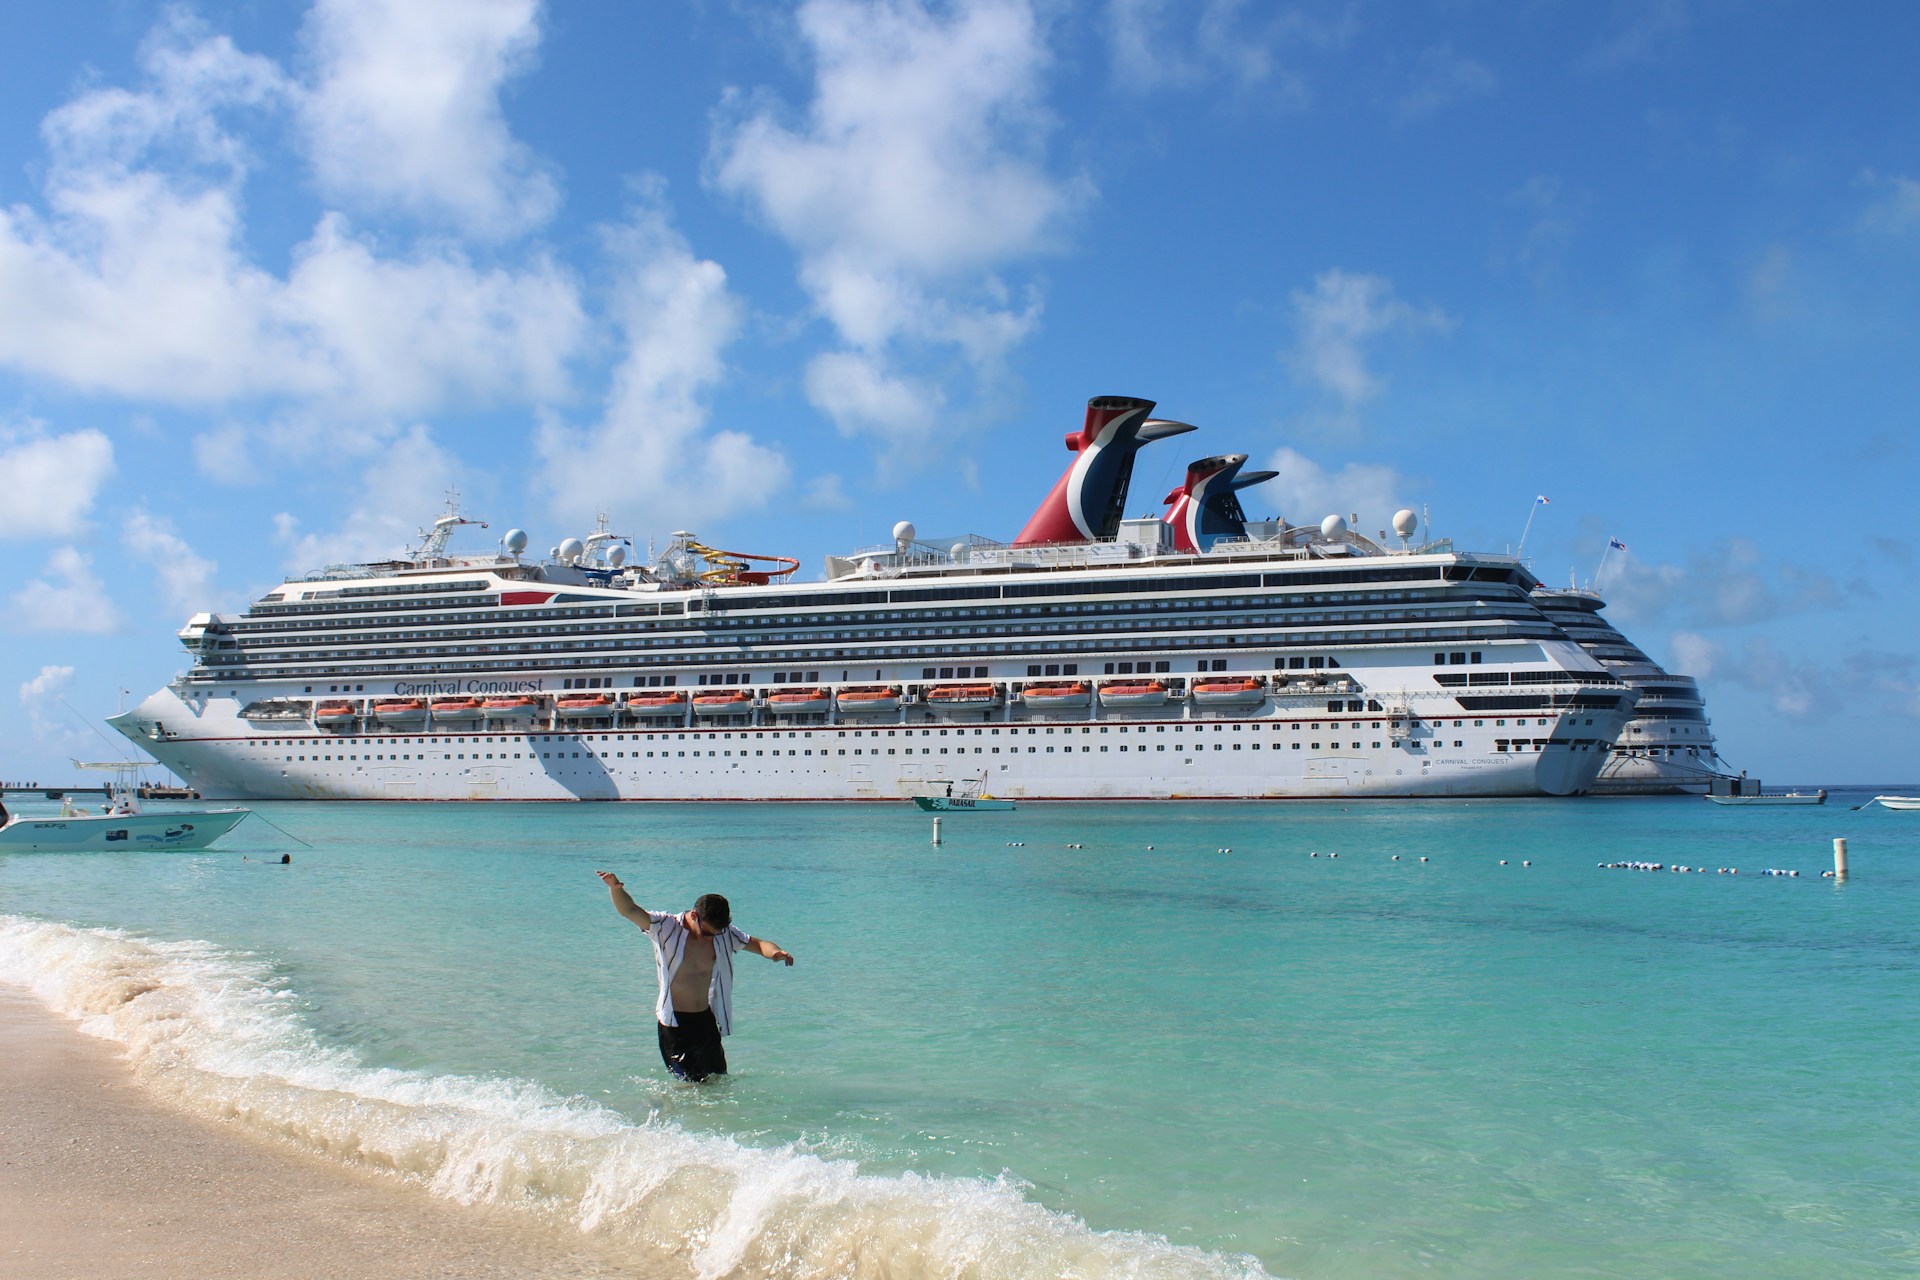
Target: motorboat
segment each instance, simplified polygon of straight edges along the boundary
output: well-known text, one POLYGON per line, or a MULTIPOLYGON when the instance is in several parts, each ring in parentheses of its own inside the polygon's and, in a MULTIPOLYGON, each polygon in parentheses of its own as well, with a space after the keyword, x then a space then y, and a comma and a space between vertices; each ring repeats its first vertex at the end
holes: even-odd
POLYGON ((1251 678, 1197 681, 1191 686, 1191 695, 1196 705, 1202 707, 1240 707, 1257 705, 1266 698, 1266 690, 1260 682, 1251 678))
POLYGON ((891 686, 860 686, 840 689, 835 696, 835 705, 842 715, 879 714, 897 712, 902 704, 899 690, 891 686))
POLYGON ((925 698, 927 705, 935 708, 971 710, 996 708, 1003 705, 1003 698, 997 686, 990 684, 953 684, 935 686, 927 691, 925 698))
POLYGON ((515 696, 489 697, 480 703, 480 715, 488 722, 521 722, 530 721, 538 715, 541 709, 540 700, 529 696, 519 695, 515 696))
POLYGON ((161 849, 202 850, 250 816, 251 810, 241 807, 214 809, 176 809, 152 814, 142 810, 133 778, 138 764, 74 762, 78 768, 115 771, 117 778, 108 788, 109 801, 104 812, 90 813, 66 800, 58 816, 7 816, 0 826, 0 853, 27 852, 98 852, 161 849))
POLYGON ((687 704, 686 694, 679 691, 647 691, 649 692, 629 694, 626 706, 628 714, 638 717, 678 717, 684 714, 687 704))
POLYGON ((482 707, 479 700, 471 697, 434 699, 429 706, 433 717, 436 721, 469 721, 482 718, 482 707))
POLYGON ((426 703, 419 699, 406 698, 376 702, 373 707, 374 718, 382 724, 414 725, 423 722, 426 715, 426 703))
POLYGON ((556 701, 556 709, 560 717, 567 719, 598 719, 613 717, 618 707, 610 695, 602 693, 562 695, 556 701))
POLYGON ((1165 685, 1158 680, 1140 682, 1118 681, 1101 685, 1098 695, 1101 706, 1111 708, 1131 708, 1160 706, 1165 704, 1170 695, 1165 685))
POLYGON ((313 721, 317 726, 330 728, 349 727, 357 720, 357 712, 352 703, 344 701, 324 701, 317 704, 313 713, 313 721))
POLYGON ((1013 800, 990 796, 984 792, 985 777, 951 782, 934 781, 931 785, 945 787, 945 793, 913 796, 914 804, 923 811, 941 813, 958 812, 1009 811, 1016 807, 1013 800))
POLYGON ((1070 682, 1026 685, 1020 696, 1024 705, 1031 709, 1042 710, 1075 709, 1088 707, 1092 700, 1092 690, 1086 682, 1070 682))
POLYGON ((1878 795, 1866 803, 1871 804, 1878 804, 1886 808, 1896 810, 1920 810, 1920 796, 1878 795))
MULTIPOLYGON (((1827 792, 1823 789, 1810 792, 1792 791, 1788 792, 1737 794, 1724 795, 1709 794, 1704 798, 1716 804, 1736 806, 1821 805, 1826 802, 1827 792)), ((1920 808, 1920 801, 1915 805, 1920 808)))
POLYGON ((695 694, 692 699, 692 708, 695 715, 708 717, 749 713, 753 707, 753 697, 749 691, 736 689, 695 694))
POLYGON ((817 688, 784 688, 767 693, 766 700, 768 710, 777 715, 825 714, 830 708, 832 700, 825 690, 817 688))

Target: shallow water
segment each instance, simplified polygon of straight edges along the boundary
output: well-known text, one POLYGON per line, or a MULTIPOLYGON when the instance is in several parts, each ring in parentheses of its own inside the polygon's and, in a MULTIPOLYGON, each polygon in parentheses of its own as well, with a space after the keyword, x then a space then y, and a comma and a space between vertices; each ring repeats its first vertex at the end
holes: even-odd
POLYGON ((444 1195, 506 1202, 668 1248, 708 1275, 1280 1275, 1304 1277, 1905 1276, 1920 1268, 1920 1073, 1911 1050, 1920 1029, 1920 815, 1852 809, 1871 789, 1816 808, 1724 809, 1695 799, 1051 806, 945 817, 937 849, 926 816, 902 806, 260 805, 253 821, 207 853, 0 858, 0 974, 129 1044, 153 1086, 353 1159, 394 1166, 444 1195), (727 893, 740 925, 795 952, 794 969, 741 957, 729 1080, 703 1089, 670 1083, 654 1049, 650 947, 609 905, 597 868, 616 869, 645 906, 678 911, 706 890, 727 893), (1834 835, 1851 838, 1852 881, 1823 881, 1834 835), (1601 869, 1622 859, 1707 865, 1708 874, 1601 869), (242 860, 292 849, 290 867, 242 860))

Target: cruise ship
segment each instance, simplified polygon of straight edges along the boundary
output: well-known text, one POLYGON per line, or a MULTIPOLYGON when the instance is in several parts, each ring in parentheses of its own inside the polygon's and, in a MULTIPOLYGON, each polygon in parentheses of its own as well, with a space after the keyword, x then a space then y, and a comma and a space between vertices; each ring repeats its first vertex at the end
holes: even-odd
POLYGON ((1599 614, 1605 601, 1591 590, 1540 588, 1534 597, 1545 615, 1639 695, 1634 715, 1614 744, 1591 791, 1599 795, 1707 794, 1715 781, 1732 777, 1732 772, 1720 758, 1698 683, 1690 676, 1669 673, 1599 614))
POLYGON ((1195 460, 1159 515, 1125 516, 1136 451, 1195 429, 1152 416, 1153 401, 1102 395, 1066 440, 1071 462, 1016 539, 922 539, 903 521, 885 544, 828 560, 821 581, 795 581, 795 559, 724 552, 682 531, 652 564, 628 563, 627 541, 603 527, 534 559, 517 529, 491 555, 455 556, 449 542, 466 520, 452 506, 407 556, 387 562, 335 567, 280 584, 239 614, 196 614, 179 633, 192 667, 111 723, 208 799, 892 801, 962 782, 1018 800, 1564 796, 1591 792, 1635 711, 1637 691, 1547 614, 1532 574, 1513 556, 1459 552, 1447 541, 1416 542, 1417 516, 1400 511, 1391 534, 1369 539, 1336 514, 1314 525, 1248 519, 1237 495, 1272 474, 1244 471, 1244 454, 1195 460))

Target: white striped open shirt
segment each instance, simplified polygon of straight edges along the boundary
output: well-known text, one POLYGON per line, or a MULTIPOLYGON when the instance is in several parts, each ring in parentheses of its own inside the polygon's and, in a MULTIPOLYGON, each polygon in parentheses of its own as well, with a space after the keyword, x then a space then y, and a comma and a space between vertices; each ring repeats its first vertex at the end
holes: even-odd
POLYGON ((677 1026, 672 1000, 672 983, 690 942, 715 944, 715 959, 709 990, 710 1005, 721 1036, 729 1035, 731 1030, 731 991, 733 976, 732 954, 748 946, 751 936, 731 925, 712 939, 694 939, 678 914, 649 911, 649 930, 659 974, 659 990, 656 1005, 656 1019, 662 1025, 677 1026))

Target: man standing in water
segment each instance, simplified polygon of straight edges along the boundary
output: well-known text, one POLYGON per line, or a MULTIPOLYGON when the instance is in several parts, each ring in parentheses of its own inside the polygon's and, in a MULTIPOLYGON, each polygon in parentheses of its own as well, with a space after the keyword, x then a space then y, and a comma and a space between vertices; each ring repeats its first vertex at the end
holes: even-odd
POLYGON ((732 925, 728 900, 717 894, 702 895, 691 910, 678 915, 639 908, 614 872, 596 872, 609 889, 615 910, 650 934, 658 969, 659 989, 655 1008, 660 1052, 671 1074, 695 1082, 728 1072, 721 1038, 731 1032, 732 953, 746 949, 791 967, 794 957, 771 941, 754 938, 732 925))

